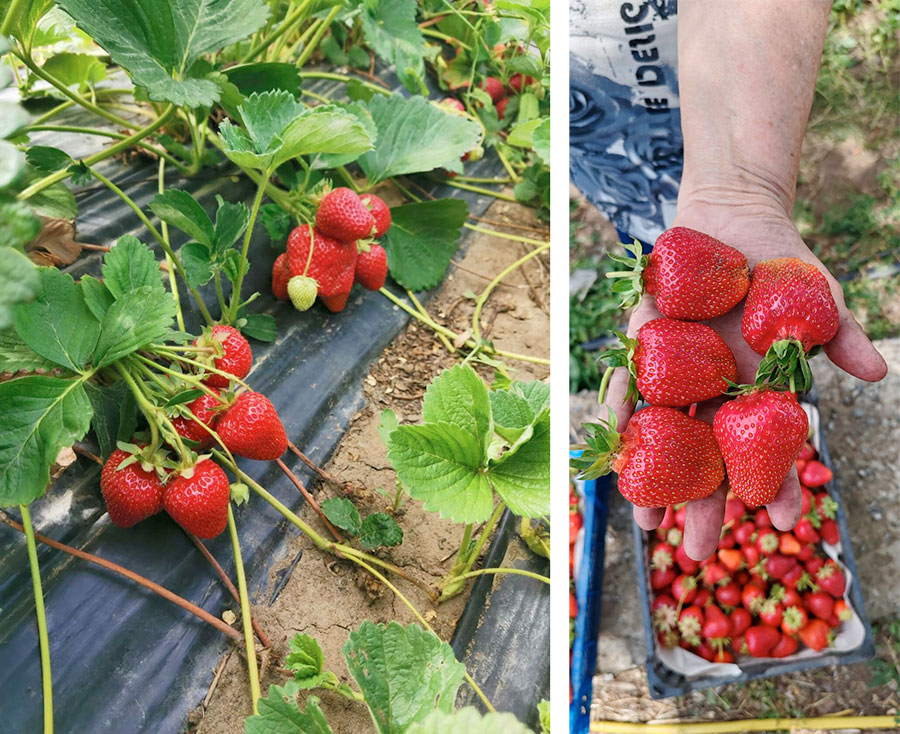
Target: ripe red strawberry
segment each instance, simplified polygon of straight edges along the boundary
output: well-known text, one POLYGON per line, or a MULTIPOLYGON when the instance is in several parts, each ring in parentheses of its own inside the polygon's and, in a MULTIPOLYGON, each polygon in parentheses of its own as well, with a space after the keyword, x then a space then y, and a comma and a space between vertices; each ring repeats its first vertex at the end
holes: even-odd
POLYGON ((678 566, 682 572, 691 575, 697 572, 699 568, 699 563, 689 557, 684 549, 683 545, 675 546, 674 559, 678 566))
POLYGON ((703 608, 713 603, 714 597, 708 588, 699 588, 693 601, 693 605, 703 608))
POLYGON ((671 588, 671 592, 674 599, 681 605, 688 605, 693 602, 697 594, 697 583, 695 577, 682 574, 674 579, 671 588))
POLYGON ((675 508, 671 505, 667 506, 662 520, 658 528, 662 530, 668 530, 675 527, 675 508))
MULTIPOLYGON (((211 364, 217 369, 232 375, 240 380, 246 377, 252 366, 252 352, 249 344, 240 332, 232 326, 224 325, 214 325, 210 331, 206 331, 193 342, 195 346, 215 348, 217 355, 221 350, 221 355, 214 358, 211 364)), ((203 380, 208 386, 223 388, 229 386, 230 380, 225 376, 213 373, 209 373, 203 380)))
POLYGON ((808 612, 819 618, 827 621, 831 616, 834 611, 834 598, 824 591, 818 591, 816 592, 807 592, 804 596, 804 605, 808 612))
POLYGON ((735 607, 741 603, 741 590, 736 582, 732 581, 718 587, 715 591, 715 598, 718 603, 724 606, 735 607))
POLYGON ((808 419, 794 394, 767 389, 758 389, 725 403, 717 412, 714 419, 714 432, 723 457, 732 491, 749 506, 760 506, 772 501, 789 472, 808 434, 808 419))
POLYGON ((504 118, 506 108, 509 104, 510 98, 504 97, 495 103, 495 107, 499 120, 503 120, 504 118))
POLYGON ((388 268, 386 251, 380 245, 370 244, 367 250, 360 251, 357 257, 354 280, 368 290, 379 290, 385 283, 388 268))
POLYGON ((274 460, 280 457, 287 448, 288 441, 284 428, 272 403, 263 394, 251 391, 240 394, 233 404, 222 414, 217 425, 217 432, 225 445, 233 453, 247 458, 261 460, 274 460))
POLYGON ((783 594, 782 602, 786 608, 792 606, 802 607, 802 598, 796 589, 786 588, 783 594))
POLYGON ((282 253, 276 259, 273 265, 272 280, 272 287, 273 293, 276 299, 285 301, 289 299, 287 288, 287 284, 291 277, 290 271, 288 265, 287 253, 282 253))
POLYGON ((346 306, 350 294, 348 291, 347 293, 339 294, 332 296, 324 296, 320 299, 327 309, 333 313, 341 312, 346 306))
POLYGON ((805 569, 811 576, 815 576, 818 572, 825 564, 825 559, 821 557, 815 557, 805 564, 805 569))
POLYGON ((678 618, 676 607, 676 603, 672 597, 668 595, 660 595, 655 599, 651 605, 651 612, 654 628, 658 630, 663 629, 673 629, 676 627, 678 618))
POLYGON ((743 554, 740 549, 734 548, 728 548, 718 550, 718 559, 720 564, 732 575, 739 570, 743 564, 743 554))
MULTIPOLYGON (((801 515, 807 515, 812 510, 814 499, 812 491, 808 488, 804 486, 801 486, 801 515)), ((800 461, 799 458, 795 464, 799 465, 800 461)), ((800 470, 798 466, 798 476, 800 472, 800 470)))
POLYGON ((815 555, 817 546, 812 543, 807 543, 802 547, 800 552, 796 556, 799 562, 804 563, 807 561, 812 559, 815 555))
POLYGON ((798 454, 798 459, 801 459, 805 461, 808 461, 815 458, 816 454, 816 451, 812 444, 807 441, 804 446, 799 455, 798 454))
POLYGON ((764 568, 769 577, 777 579, 781 579, 796 566, 798 566, 798 562, 795 558, 778 554, 771 554, 765 561, 764 568))
POLYGON ((778 533, 771 528, 767 527, 758 531, 756 542, 756 546, 762 555, 768 555, 778 550, 780 539, 778 533))
POLYGON ((749 655, 749 651, 747 647, 744 635, 740 634, 741 635, 734 635, 731 640, 731 645, 732 649, 736 655, 749 655))
POLYGON ((798 648, 798 642, 796 638, 784 633, 778 642, 771 650, 769 655, 774 658, 782 658, 794 654, 798 648))
POLYGON ((819 532, 823 540, 828 544, 835 545, 839 542, 840 538, 838 525, 834 519, 825 519, 822 522, 819 532))
POLYGON ((766 507, 762 507, 754 512, 754 522, 758 528, 771 528, 772 526, 766 507))
POLYGON ((702 640, 694 647, 693 652, 709 662, 713 662, 716 656, 716 650, 706 640, 702 640))
MULTIPOLYGON (((618 439, 617 450, 610 467, 618 473, 618 489, 633 504, 643 507, 664 507, 669 504, 705 497, 713 493, 721 483, 724 475, 722 461, 710 426, 675 409, 651 406, 635 413, 618 439)), ((597 462, 609 466, 609 450, 597 462)), ((607 423, 605 430, 608 436, 611 429, 607 423)))
POLYGON ((678 628, 684 642, 692 646, 699 644, 700 640, 700 635, 705 619, 703 609, 698 606, 693 605, 682 609, 678 621, 678 628))
POLYGON ((107 459, 102 469, 100 482, 101 490, 111 520, 117 527, 128 528, 162 510, 163 486, 155 471, 145 471, 138 460, 131 453, 117 448, 107 459), (122 463, 133 458, 132 462, 122 468, 122 463))
POLYGON ((723 525, 733 528, 736 527, 746 513, 746 505, 740 498, 733 496, 729 496, 726 501, 723 521, 723 525))
POLYGON ((206 540, 218 535, 224 530, 227 523, 227 512, 230 495, 229 483, 226 474, 218 465, 209 459, 205 459, 196 464, 191 476, 178 476, 168 484, 163 499, 165 509, 175 522, 188 532, 206 540))
POLYGON ((732 630, 732 625, 728 616, 718 607, 714 605, 709 605, 704 612, 704 623, 702 629, 702 636, 715 647, 721 647, 726 638, 730 637, 732 630))
POLYGON ((808 616, 806 610, 801 606, 792 605, 785 608, 782 618, 781 628, 785 635, 796 635, 802 627, 804 627, 808 621, 808 616))
POLYGON ((757 565, 761 557, 761 554, 758 548, 752 544, 748 544, 741 547, 745 565, 751 569, 757 565))
POLYGON ((837 564, 833 560, 829 560, 815 573, 815 581, 821 589, 837 599, 843 597, 846 587, 846 580, 843 572, 837 564))
MULTIPOLYGON (((375 222, 375 230, 372 236, 376 239, 380 239, 390 228, 392 219, 390 209, 384 201, 376 195, 367 193, 360 196, 360 200, 370 211, 375 222)), ((464 107, 455 99, 459 106, 464 112, 464 107)))
POLYGON ((523 87, 528 86, 534 83, 534 78, 529 75, 524 75, 521 73, 515 73, 510 77, 508 85, 510 92, 518 94, 522 92, 523 87))
POLYGON ((742 603, 743 607, 753 614, 757 613, 759 609, 766 600, 766 592, 764 587, 760 583, 752 582, 745 585, 741 595, 742 603))
POLYGON ((666 569, 657 569, 651 570, 650 576, 651 588, 657 590, 669 587, 677 575, 677 571, 673 568, 666 569))
POLYGON ((748 650, 749 654, 755 657, 768 657, 773 649, 781 639, 781 633, 773 627, 763 624, 753 626, 746 630, 744 637, 748 650))
POLYGON ((832 638, 832 634, 831 629, 827 623, 820 619, 811 619, 798 633, 799 639, 808 647, 819 652, 831 644, 832 638))
POLYGON ((718 396, 728 389, 727 381, 735 382, 737 378, 737 366, 731 350, 718 333, 704 324, 662 318, 649 321, 641 327, 635 340, 618 334, 624 347, 607 351, 605 358, 611 364, 628 367, 631 379, 628 391, 634 395, 638 393, 651 405, 683 407, 718 396))
POLYGON ((724 648, 718 648, 715 653, 712 662, 719 663, 734 663, 734 655, 728 650, 724 648))
POLYGON ((746 520, 737 527, 734 531, 735 542, 742 547, 752 542, 757 531, 755 523, 751 520, 746 520))
POLYGON ((581 513, 577 511, 569 513, 569 544, 572 545, 577 541, 578 534, 583 526, 583 519, 581 513))
POLYGON ((687 506, 684 502, 675 510, 675 523, 677 528, 683 532, 686 521, 687 506))
POLYGON ((798 585, 804 577, 804 573, 808 577, 803 567, 798 564, 786 573, 780 580, 785 586, 791 589, 796 589, 798 585))
POLYGON ((503 85, 500 79, 492 76, 487 76, 479 86, 490 96, 492 103, 496 105, 505 95, 503 85))
MULTIPOLYGON (((216 396, 204 393, 188 404, 187 409, 204 425, 213 429, 220 413, 221 403, 216 396)), ((197 442, 200 448, 207 448, 213 445, 214 441, 210 433, 189 416, 177 415, 172 419, 172 423, 177 433, 184 438, 197 442)), ((218 391, 214 391, 218 396, 218 391)))
POLYGON ((833 613, 837 615, 839 620, 844 621, 849 620, 853 615, 852 610, 844 599, 837 599, 834 603, 833 613))
POLYGON ((309 225, 302 225, 292 230, 287 243, 287 257, 291 277, 305 274, 318 282, 318 294, 329 309, 335 311, 341 310, 346 302, 353 285, 358 250, 355 242, 344 243, 334 239, 313 228, 309 225), (310 248, 312 244, 312 255, 310 259, 310 248), (339 298, 344 301, 339 304, 339 298))
POLYGON ((804 354, 814 346, 827 344, 835 335, 838 328, 838 311, 827 280, 815 266, 795 258, 779 258, 758 263, 753 270, 742 318, 742 332, 745 340, 759 355, 764 355, 775 342, 786 340, 799 342, 804 354))
MULTIPOLYGON (((752 625, 752 617, 751 613, 742 607, 736 607, 729 615, 732 625, 732 636, 743 636, 744 632, 752 625)), ((740 651, 735 646, 735 651, 740 651)))
POLYGON ((714 587, 718 585, 727 583, 731 580, 727 571, 723 565, 717 561, 715 561, 703 567, 702 580, 704 584, 710 587, 714 587))
POLYGON ((569 597, 569 618, 572 619, 576 618, 578 615, 578 605, 577 600, 574 594, 570 592, 569 597))
POLYGON ((664 570, 673 566, 675 550, 671 545, 665 542, 659 542, 652 548, 650 556, 650 562, 651 568, 664 570))
POLYGON ((349 242, 372 236, 376 226, 373 215, 355 192, 346 187, 339 187, 324 195, 320 201, 316 214, 316 229, 325 235, 341 242, 349 242))
POLYGON ((816 460, 808 460, 800 476, 800 480, 803 485, 813 488, 818 488, 830 482, 833 476, 832 472, 827 466, 816 460))
POLYGON ((758 615, 762 623, 775 627, 780 627, 783 618, 784 608, 780 602, 770 598, 765 601, 759 608, 758 615))
POLYGON ((805 544, 814 544, 818 542, 820 537, 809 517, 802 517, 794 528, 793 533, 797 540, 805 544))
POLYGON ((737 543, 733 533, 724 528, 723 529, 720 534, 720 538, 717 545, 717 549, 734 549, 734 547, 737 543))
POLYGON ((784 555, 791 556, 797 556, 801 550, 801 545, 797 538, 790 532, 784 532, 780 534, 779 543, 779 552, 784 555))
POLYGON ((664 232, 657 240, 652 254, 643 257, 639 245, 624 245, 635 259, 614 255, 611 259, 632 270, 612 273, 607 277, 626 277, 631 279, 632 290, 625 294, 623 305, 634 305, 643 293, 655 296, 659 312, 670 318, 691 321, 700 321, 720 316, 730 311, 744 298, 750 284, 748 263, 743 254, 706 234, 683 227, 675 227, 664 232))

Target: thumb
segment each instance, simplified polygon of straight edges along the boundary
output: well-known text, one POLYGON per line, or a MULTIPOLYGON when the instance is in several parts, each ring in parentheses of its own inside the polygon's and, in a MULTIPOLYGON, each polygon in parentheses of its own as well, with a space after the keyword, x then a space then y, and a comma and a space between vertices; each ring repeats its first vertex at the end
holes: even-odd
POLYGON ((861 326, 847 308, 842 306, 838 331, 833 339, 825 345, 824 350, 831 362, 841 369, 853 376, 869 382, 876 382, 884 378, 888 370, 885 360, 869 340, 861 326))

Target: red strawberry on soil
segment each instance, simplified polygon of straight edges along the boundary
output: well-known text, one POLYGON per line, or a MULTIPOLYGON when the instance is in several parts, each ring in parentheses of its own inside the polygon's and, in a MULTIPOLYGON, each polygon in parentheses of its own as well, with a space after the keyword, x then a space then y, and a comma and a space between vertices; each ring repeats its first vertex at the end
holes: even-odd
MULTIPOLYGON (((215 391, 216 395, 204 394, 189 403, 186 407, 202 424, 210 428, 214 428, 222 406, 220 401, 216 396, 219 392, 215 391)), ((189 416, 177 415, 172 419, 172 423, 177 433, 183 437, 200 444, 199 448, 207 448, 215 443, 210 433, 189 416)))
POLYGON ((287 243, 287 257, 291 276, 306 275, 316 280, 318 287, 318 294, 328 309, 335 312, 342 310, 346 303, 353 285, 358 250, 355 242, 344 243, 334 239, 313 228, 309 225, 302 225, 292 230, 287 243), (312 247, 312 255, 310 258, 310 247, 312 247))
POLYGON ((380 245, 372 244, 365 247, 369 249, 362 249, 358 255, 355 270, 355 281, 368 290, 379 290, 385 283, 388 268, 386 251, 380 245))
MULTIPOLYGON (((373 194, 364 194, 359 197, 362 202, 370 211, 375 223, 375 229, 372 235, 375 239, 381 238, 390 228, 392 219, 390 209, 384 201, 379 197, 373 194)), ((463 112, 462 104, 457 101, 463 112)))
MULTIPOLYGON (((211 363, 216 369, 227 373, 239 379, 246 377, 252 366, 252 352, 249 344, 240 332, 232 326, 224 325, 215 325, 194 341, 195 346, 214 348, 216 356, 211 363)), ((210 372, 203 380, 209 386, 222 388, 228 387, 230 380, 225 376, 210 372)))
POLYGON ((316 229, 325 235, 342 242, 348 242, 372 236, 376 228, 375 221, 371 212, 356 193, 347 187, 339 187, 326 194, 321 198, 316 214, 316 229))
POLYGON ((272 403, 263 394, 251 391, 242 393, 220 417, 216 430, 223 442, 232 453, 247 458, 259 460, 276 460, 286 451, 288 441, 283 425, 272 403))
POLYGON ((138 460, 131 453, 117 448, 107 459, 102 469, 100 482, 101 490, 111 520, 117 527, 128 528, 162 510, 163 486, 155 471, 145 471, 138 460), (129 459, 133 461, 126 466, 121 465, 129 459))
POLYGON ((194 468, 191 476, 178 476, 167 486, 163 500, 166 512, 186 531, 204 539, 209 539, 217 536, 225 529, 227 522, 227 513, 230 494, 228 478, 222 469, 210 459, 201 460, 194 468))
POLYGON ((808 435, 808 419, 794 394, 767 389, 760 389, 741 395, 721 406, 714 418, 714 432, 723 457, 732 491, 749 506, 755 507, 772 502, 789 472, 808 435))

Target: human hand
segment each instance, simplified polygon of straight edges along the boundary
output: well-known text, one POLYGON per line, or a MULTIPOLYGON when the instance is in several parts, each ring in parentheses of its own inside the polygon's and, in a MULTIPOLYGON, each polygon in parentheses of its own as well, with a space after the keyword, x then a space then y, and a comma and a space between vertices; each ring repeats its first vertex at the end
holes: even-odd
MULTIPOLYGON (((685 226, 708 234, 741 251, 747 258, 751 269, 760 261, 780 257, 795 257, 815 265, 827 278, 840 314, 838 333, 823 349, 831 361, 849 374, 867 381, 876 381, 885 377, 887 366, 845 304, 841 287, 804 243, 789 217, 778 208, 754 203, 742 205, 695 202, 680 202, 679 213, 672 226, 685 226)), ((692 559, 702 560, 710 556, 716 549, 724 516, 727 481, 711 496, 688 503, 684 533, 684 549, 692 559)), ((753 383, 761 357, 750 348, 741 335, 741 317, 744 306, 740 305, 724 316, 705 322, 719 333, 732 350, 738 366, 738 382, 753 383)), ((800 518, 801 493, 796 471, 793 466, 776 497, 767 507, 772 524, 779 530, 791 530, 800 518)), ((625 399, 628 385, 628 370, 619 367, 611 376, 605 404, 616 414, 621 431, 633 413, 634 403, 625 399)), ((640 304, 631 315, 626 335, 633 338, 645 322, 662 317, 652 296, 644 295, 640 304)), ((656 528, 664 517, 664 508, 646 508, 634 507, 635 522, 646 531, 656 528)), ((697 417, 711 423, 724 398, 703 402, 698 406, 697 417)))

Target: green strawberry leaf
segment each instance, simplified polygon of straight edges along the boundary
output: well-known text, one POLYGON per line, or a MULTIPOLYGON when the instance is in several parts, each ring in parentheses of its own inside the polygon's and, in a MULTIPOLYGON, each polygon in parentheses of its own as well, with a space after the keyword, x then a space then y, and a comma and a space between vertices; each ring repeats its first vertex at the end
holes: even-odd
POLYGON ((381 414, 377 431, 383 443, 387 446, 390 434, 399 426, 399 421, 393 409, 387 408, 381 414))
POLYGON ((162 221, 183 231, 191 238, 211 248, 215 238, 214 226, 209 216, 200 204, 187 192, 176 189, 169 189, 155 196, 149 205, 150 210, 162 221))
POLYGON ((372 513, 363 522, 359 534, 360 543, 364 549, 371 550, 380 546, 385 546, 389 547, 399 545, 403 539, 403 531, 392 516, 386 513, 372 513))
POLYGON ((536 417, 531 406, 525 398, 507 390, 490 392, 490 401, 494 422, 494 428, 499 435, 511 444, 517 441, 525 435, 530 437, 532 427, 536 417))
POLYGON ((110 54, 113 61, 127 70, 136 84, 145 87, 150 99, 188 107, 209 107, 219 99, 220 89, 214 81, 191 77, 193 63, 203 55, 220 49, 252 34, 264 24, 268 16, 268 5, 261 0, 104 0, 101 4, 94 0, 58 0, 58 4, 75 19, 76 23, 110 54))
POLYGON ((26 160, 27 164, 36 170, 46 174, 53 173, 71 164, 72 160, 68 154, 57 148, 49 146, 41 146, 33 146, 26 152, 26 160))
MULTIPOLYGON (((27 201, 36 214, 51 218, 74 219, 78 213, 77 203, 72 192, 64 183, 60 181, 28 197, 27 201)), ((26 169, 25 184, 30 184, 43 175, 29 167, 26 169)))
POLYGON ((354 536, 359 535, 362 523, 358 510, 349 499, 343 498, 330 498, 321 502, 321 507, 325 515, 332 524, 354 536))
POLYGON ((130 292, 146 287, 157 293, 164 292, 159 266, 151 250, 132 235, 123 235, 105 255, 102 270, 105 285, 113 297, 117 299, 130 292))
MULTIPOLYGON (((38 272, 32 262, 19 251, 10 247, 0 246, 0 329, 6 329, 12 324, 13 316, 13 309, 19 304, 32 298, 39 292, 39 281, 38 272)), ((0 216, 4 213, 0 207, 0 216)))
POLYGON ((106 459, 117 447, 117 441, 130 441, 137 426, 137 406, 133 395, 124 381, 118 381, 108 385, 100 385, 87 381, 84 386, 93 411, 91 424, 99 442, 101 454, 106 459))
POLYGON ((426 290, 439 284, 444 276, 452 258, 459 248, 460 230, 468 216, 468 207, 463 199, 451 198, 399 206, 391 209, 392 224, 383 241, 387 252, 390 275, 402 286, 414 291, 426 290))
POLYGON ((330 677, 327 673, 323 673, 324 655, 317 641, 309 635, 298 634, 293 637, 289 645, 290 651, 285 659, 285 666, 293 672, 294 680, 300 689, 311 689, 319 686, 330 677))
POLYGON ((4 423, 2 438, 0 442, 0 506, 8 507, 17 504, 27 504, 42 496, 50 481, 49 471, 61 448, 71 445, 85 435, 89 427, 92 414, 91 406, 84 389, 83 379, 64 379, 47 376, 29 376, 0 383, 0 410, 4 423))
POLYGON ((250 213, 248 207, 242 202, 226 202, 221 196, 216 194, 217 208, 214 229, 214 252, 221 253, 233 246, 248 226, 250 213))
POLYGON ((98 321, 102 321, 108 309, 112 304, 115 298, 103 282, 90 275, 83 275, 80 281, 80 284, 85 302, 88 308, 98 321))
MULTIPOLYGON (((360 152, 345 154, 336 154, 324 153, 311 157, 310 166, 313 170, 319 170, 335 168, 355 161, 359 158, 360 152)), ((377 139, 378 132, 369 110, 365 105, 355 102, 349 103, 336 103, 339 108, 355 116, 365 129, 368 134, 373 141, 377 139)))
POLYGON ((188 242, 178 250, 178 255, 184 267, 186 279, 189 286, 196 288, 204 285, 210 281, 214 275, 213 265, 208 248, 198 242, 188 242))
POLYGON ((115 301, 109 308, 102 321, 100 335, 94 351, 94 363, 97 368, 102 368, 153 342, 165 339, 174 319, 176 308, 174 300, 168 292, 156 290, 148 286, 142 286, 126 293, 115 301))
POLYGON ((505 734, 534 734, 531 730, 516 719, 515 715, 508 713, 494 713, 482 714, 473 707, 467 707, 452 713, 437 711, 433 712, 420 723, 415 723, 407 730, 405 734, 496 734, 501 731, 505 734))
POLYGON ((242 99, 254 93, 282 90, 288 92, 295 97, 299 97, 301 93, 301 79, 297 67, 292 64, 276 62, 256 62, 229 67, 223 72, 230 83, 237 89, 240 96, 237 105, 230 104, 230 100, 223 97, 222 104, 231 117, 238 119, 239 115, 238 107, 242 99))
POLYGON ((295 686, 278 687, 272 684, 268 690, 267 696, 259 699, 258 706, 259 713, 245 719, 244 728, 245 734, 334 734, 319 706, 319 699, 313 695, 307 699, 305 712, 300 709, 295 698, 295 686))
POLYGON ((381 95, 373 97, 367 105, 377 129, 377 136, 373 150, 361 156, 358 160, 371 185, 398 175, 430 171, 459 158, 478 144, 480 137, 480 129, 477 123, 432 104, 419 95, 408 99, 396 93, 388 97, 381 95))
POLYGON ((434 710, 452 712, 456 694, 464 677, 465 667, 456 660, 451 646, 440 640, 436 635, 413 624, 404 627, 395 622, 385 625, 366 621, 356 630, 352 631, 342 649, 351 675, 360 687, 379 734, 392 734, 405 731, 413 722, 421 721, 434 710))
POLYGON ((273 245, 280 249, 286 241, 292 224, 290 215, 278 205, 270 202, 261 206, 259 212, 259 219, 263 225, 273 245))
MULTIPOLYGON (((40 232, 42 227, 41 222, 33 212, 30 206, 24 202, 13 199, 8 199, 0 193, 0 248, 20 248, 34 239, 40 232)), ((14 273, 17 281, 19 271, 25 272, 19 261, 9 256, 8 252, 3 252, 2 259, 0 263, 0 279, 7 277, 6 273, 14 273)), ((4 166, 3 157, 5 153, 3 149, 4 141, 0 141, 0 169, 4 166)), ((30 279, 32 286, 36 287, 37 282, 36 275, 30 279)), ((35 266, 26 260, 33 271, 35 266)), ((0 180, 2 178, 2 170, 0 170, 0 180)), ((26 274, 26 282, 29 280, 26 274)))
MULTIPOLYGON (((29 0, 17 5, 13 10, 16 15, 9 23, 9 34, 20 40, 25 47, 30 49, 31 45, 30 41, 35 32, 38 21, 53 5, 52 0, 29 0)), ((0 20, 5 20, 13 4, 12 0, 0 0, 0 20)), ((0 44, 0 55, 6 53, 6 49, 0 44)))
POLYGON ((544 163, 549 165, 550 161, 550 117, 542 119, 541 123, 534 129, 532 136, 532 141, 534 150, 544 163))
POLYGON ((15 373, 19 371, 26 371, 31 372, 39 369, 46 370, 58 369, 57 365, 36 353, 21 340, 13 329, 0 330, 0 373, 15 373))
POLYGON ((490 485, 482 469, 485 448, 476 438, 456 425, 447 423, 434 423, 423 425, 399 427, 390 434, 388 458, 400 479, 412 498, 423 500, 425 510, 436 512, 457 522, 481 522, 488 518, 493 509, 493 498, 490 485))
POLYGON ((491 412, 492 400, 484 383, 477 373, 468 365, 457 365, 443 372, 427 387, 423 402, 423 422, 428 423, 447 423, 454 424, 473 436, 486 447, 486 440, 493 434, 493 424, 491 412))
POLYGON ((81 287, 76 285, 71 275, 62 273, 54 268, 39 268, 38 272, 39 286, 36 298, 28 303, 20 303, 14 308, 13 321, 18 335, 30 348, 45 358, 72 371, 79 371, 85 366, 98 340, 100 325, 85 303, 81 287))
POLYGON ((246 336, 264 342, 271 342, 275 341, 277 334, 277 330, 275 318, 270 314, 248 314, 244 315, 239 313, 244 322, 240 327, 240 331, 246 336))
MULTIPOLYGON (((107 78, 106 67, 97 57, 89 54, 65 53, 59 53, 48 59, 41 68, 68 87, 75 87, 79 89, 90 87, 107 78)), ((64 99, 62 93, 51 87, 47 92, 48 95, 64 99)))
POLYGON ((498 459, 492 462, 488 472, 488 476, 495 490, 508 506, 512 512, 523 517, 534 518, 550 515, 550 419, 548 413, 534 426, 532 436, 514 451, 509 451, 498 459))
POLYGON ((397 74, 403 84, 410 92, 415 93, 421 89, 424 72, 425 39, 417 23, 417 0, 363 0, 359 4, 361 25, 368 45, 383 59, 396 67, 397 74))

